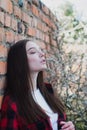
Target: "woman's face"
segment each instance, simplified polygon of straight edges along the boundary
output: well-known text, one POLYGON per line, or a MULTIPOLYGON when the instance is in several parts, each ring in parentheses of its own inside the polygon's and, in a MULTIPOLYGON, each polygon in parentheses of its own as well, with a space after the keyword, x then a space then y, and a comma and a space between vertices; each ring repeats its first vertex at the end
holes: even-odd
POLYGON ((41 48, 34 42, 30 41, 28 41, 26 45, 26 49, 27 55, 29 66, 31 72, 38 72, 43 70, 47 68, 46 63, 45 55, 41 48))

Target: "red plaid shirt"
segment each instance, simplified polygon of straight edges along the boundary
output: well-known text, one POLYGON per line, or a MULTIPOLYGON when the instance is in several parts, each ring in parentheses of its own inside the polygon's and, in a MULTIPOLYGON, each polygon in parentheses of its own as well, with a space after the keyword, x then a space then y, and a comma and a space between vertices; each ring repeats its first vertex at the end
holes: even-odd
MULTIPOLYGON (((19 115, 17 107, 16 102, 12 101, 13 100, 9 97, 11 96, 5 96, 5 97, 2 104, 1 113, 0 126, 0 130, 52 130, 51 123, 50 125, 50 120, 49 118, 45 119, 41 119, 36 122, 32 123, 27 125, 24 119, 19 115)), ((62 129, 61 128, 60 123, 60 121, 67 119, 66 118, 65 114, 60 115, 58 112, 58 130, 62 129)), ((51 89, 50 92, 52 92, 51 89)))

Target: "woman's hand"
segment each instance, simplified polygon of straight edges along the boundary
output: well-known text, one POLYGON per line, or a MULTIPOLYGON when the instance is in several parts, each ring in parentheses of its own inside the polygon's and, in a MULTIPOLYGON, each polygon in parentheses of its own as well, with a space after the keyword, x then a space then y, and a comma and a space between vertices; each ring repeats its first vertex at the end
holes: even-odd
POLYGON ((75 130, 75 128, 74 124, 70 121, 66 122, 62 121, 59 123, 62 125, 61 130, 75 130))

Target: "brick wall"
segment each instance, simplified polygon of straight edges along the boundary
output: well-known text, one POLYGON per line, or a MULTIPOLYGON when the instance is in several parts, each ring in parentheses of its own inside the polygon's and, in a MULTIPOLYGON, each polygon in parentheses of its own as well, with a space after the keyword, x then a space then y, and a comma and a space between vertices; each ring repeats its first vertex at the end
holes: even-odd
MULTIPOLYGON (((42 47, 47 49, 50 53, 53 51, 51 48, 52 45, 55 49, 56 47, 56 42, 53 38, 51 34, 57 29, 58 29, 57 24, 57 20, 56 18, 48 8, 42 3, 38 0, 22 0, 23 2, 23 6, 21 5, 19 5, 19 0, 0 0, 0 89, 3 88, 4 83, 5 81, 6 67, 6 63, 7 53, 10 46, 13 42, 26 38, 33 39, 33 38, 37 40, 39 45, 43 46, 42 47)), ((3 97, 0 97, 0 101, 1 99, 3 97)))

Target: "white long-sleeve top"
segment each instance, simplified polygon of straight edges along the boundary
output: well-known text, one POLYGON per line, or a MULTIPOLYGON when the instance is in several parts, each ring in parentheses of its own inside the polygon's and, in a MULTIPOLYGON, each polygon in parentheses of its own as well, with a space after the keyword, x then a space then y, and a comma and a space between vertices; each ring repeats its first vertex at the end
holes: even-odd
POLYGON ((46 113, 50 118, 50 120, 53 130, 58 130, 58 125, 57 127, 58 123, 57 122, 58 118, 58 114, 53 112, 49 105, 47 103, 41 93, 39 89, 36 89, 33 94, 34 99, 36 102, 36 104, 37 102, 40 106, 46 113))

